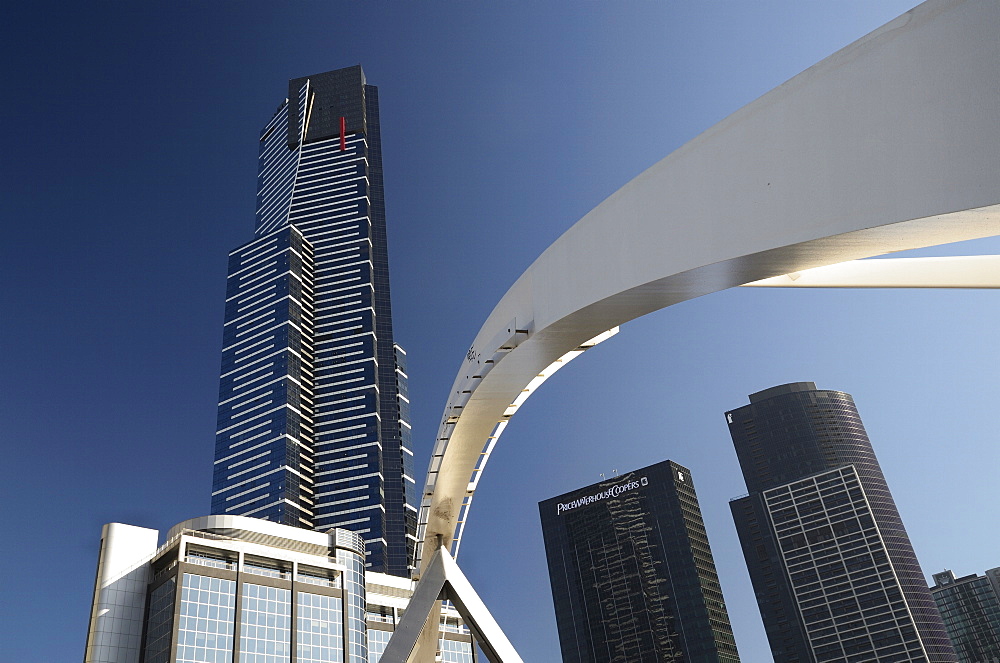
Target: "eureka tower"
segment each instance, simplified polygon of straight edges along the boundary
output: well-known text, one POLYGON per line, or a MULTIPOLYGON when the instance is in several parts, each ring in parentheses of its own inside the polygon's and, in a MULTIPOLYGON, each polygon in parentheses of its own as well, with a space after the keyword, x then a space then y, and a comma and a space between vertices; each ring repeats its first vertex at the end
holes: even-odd
POLYGON ((260 134, 255 239, 231 252, 229 258, 212 503, 212 514, 253 516, 282 524, 325 531, 334 527, 354 530, 364 538, 369 569, 408 577, 415 543, 416 510, 404 351, 393 342, 377 88, 367 84, 360 65, 289 81, 288 96, 260 134))

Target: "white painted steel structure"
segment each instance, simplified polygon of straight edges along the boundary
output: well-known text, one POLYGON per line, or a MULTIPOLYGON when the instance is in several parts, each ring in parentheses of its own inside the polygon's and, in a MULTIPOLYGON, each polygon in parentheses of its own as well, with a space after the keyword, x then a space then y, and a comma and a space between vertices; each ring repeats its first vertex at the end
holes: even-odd
POLYGON ((902 250, 1000 234, 1000 3, 995 0, 931 0, 855 42, 730 116, 640 175, 575 224, 539 257, 501 299, 475 338, 453 385, 428 471, 418 533, 426 551, 448 546, 455 554, 469 505, 486 460, 506 422, 547 375, 625 321, 704 294, 783 275, 788 286, 805 270, 902 250))
POLYGON ((1000 288, 1000 255, 968 256, 905 258, 877 260, 859 260, 813 268, 745 284, 745 287, 846 288, 932 288, 995 289, 1000 288))
POLYGON ((438 631, 435 625, 439 623, 436 616, 440 608, 440 600, 447 600, 451 602, 473 634, 482 651, 491 663, 524 663, 480 598, 457 565, 446 548, 442 546, 435 553, 427 565, 403 616, 382 655, 379 663, 393 663, 407 661, 434 661, 438 640, 438 631))

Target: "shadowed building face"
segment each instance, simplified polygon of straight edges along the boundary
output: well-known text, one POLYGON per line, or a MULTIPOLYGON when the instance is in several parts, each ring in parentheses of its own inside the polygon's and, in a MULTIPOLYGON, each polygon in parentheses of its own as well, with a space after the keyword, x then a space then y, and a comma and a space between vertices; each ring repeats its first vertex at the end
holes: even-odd
POLYGON ((750 495, 730 503, 773 655, 786 663, 805 662, 889 661, 954 662, 956 658, 851 395, 842 392, 817 389, 812 382, 786 384, 750 395, 750 404, 725 414, 750 495))
POLYGON ((947 630, 961 663, 1000 662, 1000 567, 987 571, 985 576, 972 575, 956 578, 952 571, 948 570, 932 575, 936 584, 930 589, 934 599, 939 608, 947 630))
POLYGON ((666 461, 547 500, 539 504, 561 648, 564 663, 656 663, 674 661, 697 663, 737 663, 739 659, 689 470, 673 462, 666 461))

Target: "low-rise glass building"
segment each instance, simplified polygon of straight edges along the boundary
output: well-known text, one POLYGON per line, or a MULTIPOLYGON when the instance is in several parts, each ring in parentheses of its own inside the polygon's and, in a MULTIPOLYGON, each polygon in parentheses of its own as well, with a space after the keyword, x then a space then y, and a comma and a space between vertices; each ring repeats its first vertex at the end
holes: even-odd
MULTIPOLYGON (((185 521, 172 528, 161 546, 155 530, 116 523, 105 525, 84 663, 377 663, 413 592, 413 580, 365 570, 365 541, 358 533, 336 529, 321 533, 248 517, 215 515, 185 521)), ((475 663, 473 638, 452 608, 444 609, 439 647, 442 662, 475 663)))

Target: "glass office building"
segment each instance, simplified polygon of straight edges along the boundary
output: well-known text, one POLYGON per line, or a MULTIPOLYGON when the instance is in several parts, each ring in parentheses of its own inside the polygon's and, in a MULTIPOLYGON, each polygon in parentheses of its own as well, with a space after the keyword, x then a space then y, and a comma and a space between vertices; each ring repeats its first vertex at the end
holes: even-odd
POLYGON ((725 413, 749 493, 730 504, 774 659, 786 663, 846 663, 858 661, 938 663, 957 660, 851 395, 839 391, 817 390, 814 383, 804 382, 779 386, 750 395, 750 404, 725 413))
MULTIPOLYGON (((96 586, 84 661, 88 663, 377 663, 414 591, 414 580, 365 570, 365 540, 355 533, 336 529, 321 533, 247 517, 214 515, 185 521, 172 528, 160 546, 157 531, 116 523, 104 525, 96 586)), ((457 663, 475 663, 473 637, 450 605, 443 611, 437 659, 457 663)))
POLYGON ((544 501, 539 506, 563 663, 657 663, 664 662, 707 663, 738 663, 739 657, 689 470, 669 460, 544 501))
POLYGON ((1000 568, 988 570, 985 576, 972 575, 956 578, 951 570, 933 574, 935 585, 931 587, 931 593, 941 613, 944 623, 961 663, 1000 663, 1000 568))
POLYGON ((367 84, 360 65, 289 81, 288 96, 261 132, 255 239, 230 253, 227 288, 212 503, 212 513, 251 516, 287 525, 325 531, 333 527, 351 529, 365 537, 369 569, 408 577, 415 546, 416 500, 412 466, 405 353, 393 342, 377 88, 367 84))

